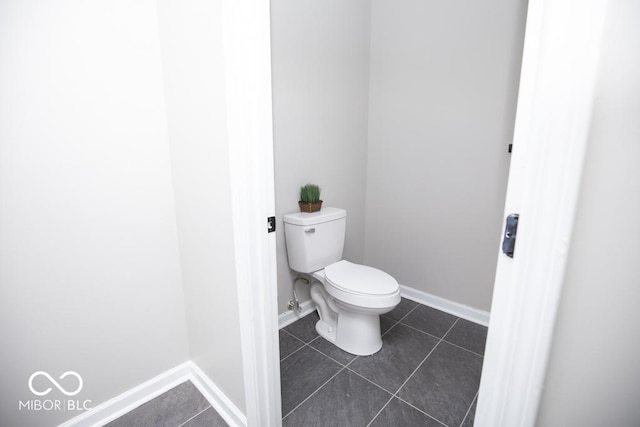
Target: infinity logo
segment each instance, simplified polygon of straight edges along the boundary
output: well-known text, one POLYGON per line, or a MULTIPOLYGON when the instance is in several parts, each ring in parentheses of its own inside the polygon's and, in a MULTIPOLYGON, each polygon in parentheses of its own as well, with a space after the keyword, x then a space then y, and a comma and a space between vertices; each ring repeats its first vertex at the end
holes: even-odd
POLYGON ((83 386, 83 381, 81 376, 77 373, 73 371, 68 371, 62 374, 59 378, 61 380, 69 376, 73 376, 77 378, 78 382, 78 386, 76 390, 72 391, 68 391, 62 387, 59 383, 46 372, 44 371, 37 371, 32 374, 29 379, 28 384, 29 388, 33 394, 38 396, 42 396, 46 395, 51 392, 52 388, 50 387, 43 391, 38 391, 33 388, 33 380, 38 376, 43 376, 47 378, 55 387, 67 396, 74 396, 78 394, 81 390, 83 386))

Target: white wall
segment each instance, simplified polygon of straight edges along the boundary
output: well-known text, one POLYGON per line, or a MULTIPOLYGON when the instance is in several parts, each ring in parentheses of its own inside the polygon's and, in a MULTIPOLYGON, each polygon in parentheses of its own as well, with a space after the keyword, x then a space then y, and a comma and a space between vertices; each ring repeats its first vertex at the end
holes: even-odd
POLYGON ((640 366, 637 359, 640 348, 640 314, 636 306, 640 298, 640 268, 637 243, 640 236, 640 170, 637 163, 640 158, 640 123, 637 119, 640 112, 640 5, 632 0, 609 3, 594 112, 567 272, 560 303, 545 387, 536 425, 547 427, 572 425, 621 427, 640 424, 640 366))
POLYGON ((182 272, 189 337, 190 357, 241 411, 245 410, 244 390, 233 241, 226 119, 225 82, 223 66, 223 46, 220 2, 203 0, 179 1, 160 0, 159 4, 164 82, 168 116, 170 148, 182 272))
POLYGON ((495 255, 500 239, 509 160, 507 148, 512 138, 527 2, 492 0, 485 2, 461 0, 434 2, 419 0, 384 1, 373 0, 372 4, 366 218, 365 263, 388 271, 404 285, 482 310, 490 310, 495 267, 495 255))
MULTIPOLYGON (((155 1, 60 2, 26 1, 0 2, 0 240, 0 338, 2 345, 0 416, 3 425, 51 426, 78 414, 65 411, 18 412, 18 400, 35 399, 26 386, 32 372, 43 369, 56 378, 68 369, 76 371, 84 378, 84 388, 76 399, 92 399, 94 406, 189 359, 164 105, 157 15, 155 1)), ((56 389, 47 398, 61 400, 64 396, 56 389)))
MULTIPOLYGON (((370 1, 364 0, 343 1, 337 0, 275 0, 271 2, 272 24, 272 59, 275 179, 277 228, 278 306, 281 313, 287 311, 287 303, 292 297, 293 276, 288 267, 282 220, 284 214, 298 211, 299 188, 309 182, 316 183, 321 187, 324 206, 344 207, 348 213, 344 258, 357 262, 363 262, 367 127, 370 1)), ((308 298, 308 290, 301 287, 303 300, 308 298)))

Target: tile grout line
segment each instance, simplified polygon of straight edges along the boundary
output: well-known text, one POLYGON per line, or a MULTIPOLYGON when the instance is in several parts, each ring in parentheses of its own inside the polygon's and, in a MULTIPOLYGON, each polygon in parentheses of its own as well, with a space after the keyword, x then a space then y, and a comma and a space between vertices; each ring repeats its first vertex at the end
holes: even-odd
MULTIPOLYGON (((389 332, 397 326, 400 322, 401 321, 394 321, 395 323, 391 326, 383 333, 381 334, 381 338, 383 337, 389 332)), ((387 319, 389 319, 388 317, 387 319)), ((393 320, 392 318, 391 320, 393 320)))
POLYGON ((398 320, 392 318, 385 315, 379 315, 395 322, 392 326, 383 333, 381 335, 382 338, 399 324, 416 309, 421 304, 417 303, 417 305, 412 308, 403 316, 398 320))
MULTIPOLYGON (((287 356, 279 361, 281 362, 292 356, 292 355, 296 353, 306 346, 310 348, 333 361, 337 363, 343 367, 347 366, 361 356, 355 355, 353 359, 346 363, 343 363, 326 353, 319 349, 312 346, 311 344, 317 340, 324 339, 322 336, 318 335, 309 342, 305 342, 299 338, 289 332, 285 331, 288 334, 302 343, 303 345, 287 356)), ((328 340, 326 341, 335 346, 335 344, 328 340)))
MULTIPOLYGON (((400 391, 423 364, 424 364, 431 354, 443 341, 448 344, 475 355, 483 358, 484 356, 461 346, 448 341, 445 338, 456 325, 461 318, 457 318, 440 339, 428 333, 403 323, 403 325, 422 333, 433 337, 439 340, 432 350, 418 366, 414 371, 400 387, 394 395, 394 397, 422 413, 433 419, 444 426, 449 427, 448 425, 403 399, 398 394, 400 391)), ((461 427, 468 416, 470 410, 478 396, 479 392, 478 390, 475 396, 472 400, 464 416, 460 426, 461 427)))
MULTIPOLYGON (((376 414, 372 419, 367 425, 367 427, 373 422, 389 403, 393 400, 394 394, 390 392, 383 387, 361 374, 355 371, 348 366, 344 366, 348 371, 358 376, 366 381, 370 383, 384 392, 390 395, 389 399, 376 414)), ((356 360, 359 356, 355 357, 349 364, 349 365, 356 360)))
POLYGON ((182 427, 183 426, 187 423, 194 419, 212 407, 211 405, 207 405, 209 406, 207 407, 191 417, 180 424, 179 423, 178 427, 182 427))
POLYGON ((281 418, 283 420, 289 416, 299 408, 307 401, 313 396, 321 389, 332 380, 339 374, 346 369, 346 366, 343 366, 339 371, 322 384, 312 393, 294 408, 281 418))
MULTIPOLYGON (((484 357, 484 355, 476 352, 447 340, 446 338, 451 331, 452 329, 451 327, 445 334, 443 337, 443 340, 448 343, 459 348, 482 357, 484 357)), ((458 318, 458 320, 454 323, 457 324, 459 320, 466 320, 464 319, 458 318)), ((485 337, 485 341, 486 343, 486 339, 485 337)))
MULTIPOLYGON (((397 323, 401 323, 404 326, 425 335, 427 335, 435 339, 440 340, 444 339, 444 336, 448 333, 451 328, 447 330, 447 332, 441 337, 439 337, 428 332, 419 329, 413 326, 403 323, 399 322, 397 323)), ((457 321, 457 320, 451 325, 453 326, 457 321)))
MULTIPOLYGON (((397 322, 402 324, 402 325, 416 331, 434 338, 438 340, 442 340, 451 345, 459 348, 475 355, 482 357, 484 357, 484 355, 476 352, 460 345, 447 340, 446 337, 451 330, 457 323, 461 318, 457 318, 452 325, 442 337, 439 337, 428 332, 419 329, 410 325, 405 324, 400 321, 397 322)), ((392 327, 394 327, 398 324, 396 324, 392 327)))
MULTIPOLYGON (((286 330, 287 329, 282 329, 285 333, 298 340, 302 342, 305 342, 304 339, 303 339, 299 337, 293 333, 286 330)), ((314 337, 312 340, 315 339, 314 337)), ((315 329, 314 330, 315 332, 315 329)))
POLYGON ((338 364, 341 368, 335 374, 322 384, 312 393, 295 407, 285 415, 282 417, 282 421, 289 416, 294 412, 328 383, 339 374, 346 369, 348 365, 358 358, 359 356, 354 357, 353 359, 346 364, 344 364, 335 359, 312 346, 310 344, 315 341, 322 338, 320 335, 317 336, 313 339, 307 343, 287 331, 285 332, 304 344, 302 346, 280 361, 281 362, 290 357, 304 348, 307 347, 318 353, 322 356, 338 364))
POLYGON ((291 353, 285 357, 280 360, 280 362, 281 362, 287 359, 296 353, 309 344, 317 339, 318 337, 315 338, 308 343, 307 343, 301 339, 285 331, 288 334, 295 339, 303 344, 301 347, 295 350, 291 353))
MULTIPOLYGON (((391 393, 387 390, 361 374, 353 370, 347 366, 346 368, 351 372, 359 376, 374 385, 386 392, 392 394, 391 398, 390 398, 369 423, 367 427, 377 418, 393 399, 394 397, 432 419, 446 427, 450 427, 449 426, 436 418, 401 398, 397 394, 413 375, 427 359, 445 337, 457 323, 460 318, 457 318, 441 338, 435 336, 410 326, 403 323, 402 325, 439 340, 434 346, 434 347, 423 360, 396 391, 395 393, 391 393)), ((416 306, 405 315, 402 319, 397 321, 387 332, 398 324, 414 310, 419 306, 416 306)))
POLYGON ((438 419, 421 409, 410 403, 398 396, 394 396, 395 398, 411 407, 421 413, 432 419, 445 427, 450 427, 442 421, 438 419))
MULTIPOLYGON (((402 325, 435 339, 439 340, 434 347, 425 358, 399 388, 395 393, 392 393, 376 383, 348 367, 361 356, 357 356, 346 364, 343 364, 310 345, 313 342, 322 337, 318 336, 307 343, 291 333, 283 329, 285 332, 303 343, 303 346, 298 349, 282 360, 284 360, 296 353, 306 346, 307 346, 333 361, 343 366, 336 374, 320 386, 303 401, 288 413, 281 418, 284 419, 289 416, 315 394, 325 385, 341 372, 345 369, 355 374, 392 396, 389 399, 368 424, 369 426, 395 397, 422 413, 447 427, 447 425, 423 411, 410 404, 397 396, 397 394, 410 378, 424 362, 457 322, 460 318, 456 318, 454 322, 441 338, 402 323, 402 325)), ((399 324, 421 305, 417 304, 412 308, 403 316, 398 320, 385 316, 388 319, 395 321, 395 323, 381 335, 381 337, 385 335, 399 324)))
POLYGON ((285 360, 289 358, 304 348, 304 347, 308 345, 306 343, 302 343, 304 344, 299 348, 295 350, 290 354, 284 358, 280 360, 280 364, 281 363, 285 360))
POLYGON ((405 319, 408 316, 420 306, 420 304, 416 303, 416 306, 415 306, 409 310, 406 314, 399 319, 397 320, 394 319, 385 315, 386 314, 380 315, 389 319, 394 320, 398 323, 405 319))
POLYGON ((382 336, 385 336, 390 330, 394 328, 401 322, 417 308, 421 305, 417 303, 416 304, 416 305, 403 316, 399 319, 397 320, 392 317, 387 316, 385 315, 390 313, 381 314, 380 316, 386 318, 395 322, 390 328, 386 330, 382 336))
POLYGON ((434 347, 423 360, 409 376, 396 392, 396 394, 402 389, 410 379, 418 370, 425 362, 440 344, 444 339, 444 338, 451 330, 456 325, 460 318, 457 318, 456 320, 443 335, 439 340, 434 347))
POLYGON ((446 340, 447 339, 443 339, 444 342, 448 344, 458 348, 474 355, 484 358, 484 355, 479 353, 477 353, 469 349, 459 345, 446 340))
POLYGON ((357 355, 351 360, 345 364, 342 363, 318 349, 310 345, 313 342, 323 337, 318 336, 308 343, 304 343, 302 347, 293 353, 297 352, 306 346, 317 352, 321 355, 340 365, 341 369, 324 383, 322 384, 304 400, 294 408, 281 418, 284 420, 294 412, 328 383, 343 371, 346 370, 357 375, 381 390, 390 395, 389 401, 380 409, 381 412, 393 398, 393 394, 379 385, 358 373, 348 367, 356 360, 361 357, 357 355))
POLYGON ((390 394, 392 398, 395 394, 387 390, 383 387, 354 370, 347 366, 345 366, 350 372, 360 377, 380 389, 389 394, 390 394))
MULTIPOLYGON (((349 367, 361 356, 355 356, 352 360, 345 364, 333 358, 319 349, 310 344, 322 337, 317 336, 307 343, 292 333, 283 329, 285 333, 303 344, 302 346, 280 361, 282 362, 307 346, 325 357, 341 366, 340 370, 320 386, 299 404, 285 415, 282 419, 289 417, 292 413, 296 411, 345 369, 355 374, 391 396, 387 401, 369 422, 366 426, 370 426, 390 404, 394 397, 421 413, 445 427, 449 427, 448 425, 398 396, 402 389, 423 365, 440 344, 443 341, 450 345, 480 357, 484 357, 482 355, 445 339, 451 331, 459 323, 460 319, 458 316, 441 338, 409 325, 402 323, 408 316, 418 308, 422 304, 417 304, 398 320, 383 315, 385 318, 395 322, 381 336, 386 335, 400 323, 404 326, 423 334, 438 340, 432 349, 395 392, 391 393, 387 390, 349 367)), ((462 423, 468 418, 472 406, 477 399, 478 391, 468 408, 463 418, 462 423)))
POLYGON ((366 427, 370 427, 371 425, 375 420, 383 411, 389 404, 393 399, 394 396, 392 395, 389 399, 382 407, 374 416, 369 423, 368 423, 366 427))
POLYGON ((457 318, 455 321, 443 335, 436 344, 433 348, 422 361, 402 384, 394 394, 393 397, 397 398, 403 402, 410 405, 410 406, 440 423, 448 427, 448 425, 429 414, 411 404, 397 395, 402 389, 409 381, 436 349, 444 339, 444 338, 457 323, 460 318, 457 318))
POLYGON ((479 390, 478 390, 474 398, 471 402, 467 411, 460 424, 460 427, 462 427, 464 423, 469 415, 470 411, 477 399, 478 398, 479 390))
MULTIPOLYGON (((309 347, 322 355, 333 361, 337 363, 343 367, 347 367, 349 365, 360 356, 354 355, 355 357, 347 363, 346 364, 341 362, 327 354, 316 348, 310 345, 315 339, 308 344, 308 348, 309 347)), ((320 338, 322 337, 317 337, 320 338)))
POLYGON ((284 328, 280 330, 282 331, 288 335, 292 337, 297 339, 298 340, 302 341, 302 340, 293 334, 289 332, 284 328))
POLYGON ((318 353, 322 356, 338 364, 340 367, 339 371, 337 372, 325 382, 322 384, 312 393, 295 407, 285 415, 282 417, 282 421, 289 416, 313 396, 328 383, 344 370, 348 368, 346 367, 360 356, 357 356, 346 364, 342 363, 312 346, 310 344, 315 341, 322 338, 320 335, 317 336, 313 339, 307 343, 303 341, 289 332, 285 331, 287 333, 302 342, 304 344, 301 347, 288 356, 281 360, 281 362, 301 350, 305 347, 307 347, 318 353))

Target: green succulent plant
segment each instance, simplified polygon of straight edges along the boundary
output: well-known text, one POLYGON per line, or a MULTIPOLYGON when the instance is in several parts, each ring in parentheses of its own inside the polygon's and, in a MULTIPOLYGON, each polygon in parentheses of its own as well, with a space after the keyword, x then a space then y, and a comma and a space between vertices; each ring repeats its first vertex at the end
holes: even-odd
POLYGON ((307 203, 315 203, 320 201, 320 196, 321 190, 318 185, 312 184, 306 184, 305 186, 301 187, 300 192, 300 201, 307 203))

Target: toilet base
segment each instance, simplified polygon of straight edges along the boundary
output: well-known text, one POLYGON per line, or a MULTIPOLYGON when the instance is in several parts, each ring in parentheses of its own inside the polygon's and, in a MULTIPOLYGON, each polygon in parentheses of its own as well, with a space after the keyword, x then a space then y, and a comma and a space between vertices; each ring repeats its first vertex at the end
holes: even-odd
POLYGON ((343 350, 354 355, 365 356, 371 355, 379 351, 382 346, 379 315, 357 313, 340 310, 338 313, 338 318, 337 327, 333 327, 321 320, 316 323, 316 330, 319 335, 331 342, 343 350))
POLYGON ((322 319, 317 321, 315 328, 319 335, 329 341, 335 344, 336 336, 336 329, 323 321, 322 319))

